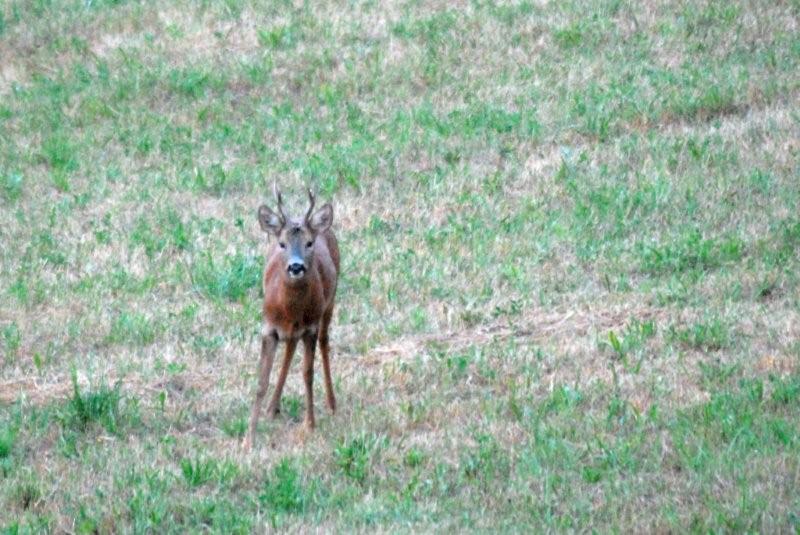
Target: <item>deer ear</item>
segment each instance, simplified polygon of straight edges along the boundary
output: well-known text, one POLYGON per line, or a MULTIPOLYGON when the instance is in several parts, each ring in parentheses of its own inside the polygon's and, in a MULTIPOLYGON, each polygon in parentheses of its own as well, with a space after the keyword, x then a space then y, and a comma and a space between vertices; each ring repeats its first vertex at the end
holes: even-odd
POLYGON ((283 222, 279 215, 274 212, 266 205, 261 205, 258 209, 258 219, 260 226, 263 231, 277 235, 283 226, 283 222))
POLYGON ((309 226, 314 232, 319 233, 326 231, 331 227, 333 219, 333 209, 330 203, 326 203, 312 215, 309 222, 309 226))

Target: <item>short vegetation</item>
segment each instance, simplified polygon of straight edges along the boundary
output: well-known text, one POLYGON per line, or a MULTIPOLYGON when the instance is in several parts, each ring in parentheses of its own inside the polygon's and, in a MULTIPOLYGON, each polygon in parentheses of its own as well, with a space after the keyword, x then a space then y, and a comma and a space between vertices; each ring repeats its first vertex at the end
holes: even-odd
POLYGON ((7 0, 0 3, 0 533, 375 532, 797 532, 800 528, 800 42, 798 1, 627 1, 320 2, 96 0, 7 0), (331 335, 338 414, 327 412, 317 365, 317 432, 302 432, 303 386, 296 358, 278 419, 262 422, 255 452, 244 456, 239 449, 256 383, 263 258, 267 242, 255 215, 277 179, 293 212, 302 209, 305 183, 333 202, 343 265, 331 335))

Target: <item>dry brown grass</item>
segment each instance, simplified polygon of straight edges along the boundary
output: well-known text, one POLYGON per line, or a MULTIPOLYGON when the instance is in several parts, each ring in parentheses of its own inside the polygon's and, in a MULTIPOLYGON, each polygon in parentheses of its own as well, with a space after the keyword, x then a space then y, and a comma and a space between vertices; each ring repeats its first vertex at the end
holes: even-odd
MULTIPOLYGON (((515 531, 524 526, 534 531, 791 531, 798 474, 795 405, 773 401, 776 389, 790 389, 800 369, 796 242, 799 88, 795 71, 796 8, 785 2, 683 4, 662 0, 637 4, 427 2, 416 6, 393 2, 344 9, 340 4, 179 3, 168 7, 147 3, 43 10, 21 4, 22 21, 14 22, 11 5, 0 7, 8 24, 0 33, 0 401, 15 443, 0 467, 0 510, 54 531, 79 532, 82 505, 101 532, 141 528, 234 531, 240 526, 203 508, 232 509, 248 522, 242 531, 515 531), (292 416, 303 391, 297 364, 289 375, 283 415, 260 430, 261 446, 250 456, 241 455, 237 427, 252 399, 256 374, 259 290, 243 273, 266 247, 253 215, 276 179, 292 194, 308 182, 333 198, 345 269, 332 334, 333 370, 340 410, 332 416, 318 403, 318 432, 308 435, 292 416), (137 406, 114 433, 96 422, 78 432, 70 422, 73 369, 84 394, 119 383, 122 399, 137 406), (283 458, 296 469, 306 502, 302 513, 281 511, 261 496, 283 458), (237 473, 228 480, 191 486, 179 460, 196 458, 232 463, 237 473), (347 454, 358 456, 364 440, 369 475, 357 481, 342 466, 347 454), (749 423, 731 441, 719 428, 728 421, 749 423), (625 345, 624 356, 612 347, 610 332, 625 345), (245 284, 242 296, 224 285, 245 284)), ((17 521, 0 512, 0 528, 17 521)))

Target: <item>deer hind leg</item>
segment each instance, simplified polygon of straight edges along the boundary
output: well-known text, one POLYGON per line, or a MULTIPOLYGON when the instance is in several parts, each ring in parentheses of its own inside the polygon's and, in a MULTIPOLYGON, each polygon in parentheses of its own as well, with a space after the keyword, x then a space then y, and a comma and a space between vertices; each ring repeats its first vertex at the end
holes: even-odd
POLYGON ((331 307, 323 316, 319 333, 319 341, 323 366, 326 397, 327 405, 333 414, 336 409, 336 403, 331 376, 330 365, 330 355, 328 331, 329 326, 332 316, 333 308, 331 307))
POLYGON ((277 345, 277 339, 269 335, 262 335, 261 346, 261 351, 259 363, 259 383, 255 398, 252 407, 248 431, 243 444, 245 451, 250 451, 255 441, 255 434, 263 400, 267 392, 272 367, 277 345))
POLYGON ((280 403, 283 389, 286 381, 292 358, 298 342, 296 338, 289 338, 286 343, 285 353, 281 369, 272 397, 268 406, 267 413, 270 418, 275 418, 280 411, 280 403))
POLYGON ((314 355, 316 347, 317 335, 316 333, 307 334, 303 336, 304 349, 303 370, 303 377, 305 385, 306 395, 306 409, 305 426, 309 431, 314 429, 315 423, 313 401, 313 375, 314 355))

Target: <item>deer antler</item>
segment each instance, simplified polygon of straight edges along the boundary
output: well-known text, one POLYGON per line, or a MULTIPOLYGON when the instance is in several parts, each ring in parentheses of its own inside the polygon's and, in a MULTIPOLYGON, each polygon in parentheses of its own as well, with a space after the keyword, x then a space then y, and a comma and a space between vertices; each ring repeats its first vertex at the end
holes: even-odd
POLYGON ((307 188, 308 198, 309 196, 310 205, 307 212, 305 216, 305 220, 306 222, 310 221, 311 214, 312 214, 315 203, 315 197, 310 188, 307 188))
POLYGON ((283 224, 286 224, 287 219, 283 211, 282 200, 282 196, 280 191, 277 185, 277 182, 273 182, 273 192, 276 198, 277 202, 277 208, 283 224))

